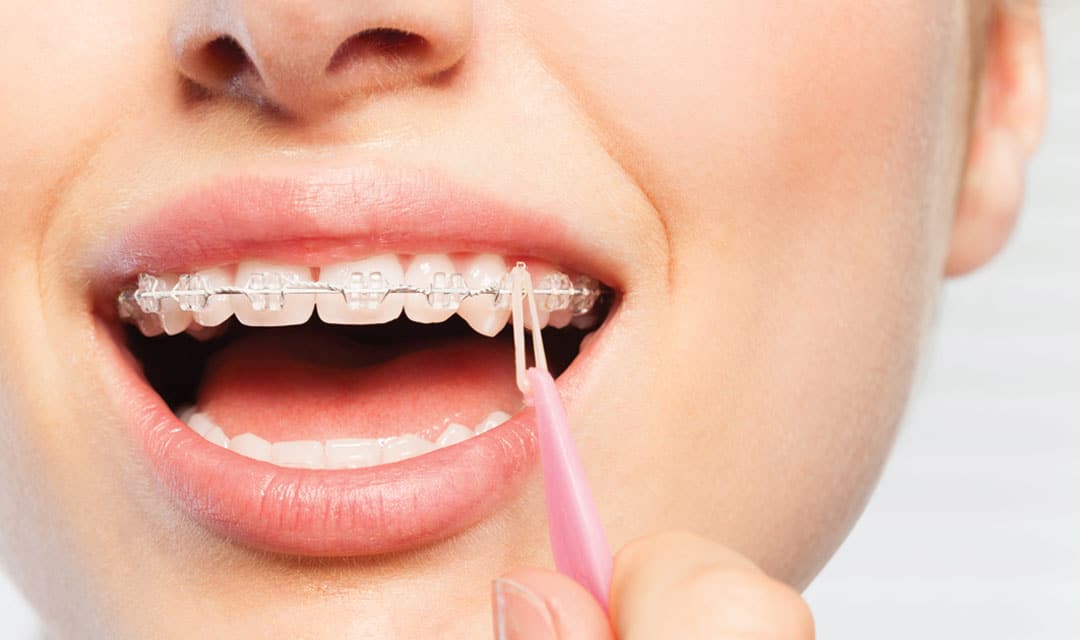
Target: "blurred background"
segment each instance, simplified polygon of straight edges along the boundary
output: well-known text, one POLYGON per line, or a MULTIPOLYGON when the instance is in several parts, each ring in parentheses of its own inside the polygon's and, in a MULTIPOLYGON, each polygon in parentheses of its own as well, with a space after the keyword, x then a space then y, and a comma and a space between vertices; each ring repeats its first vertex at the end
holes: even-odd
MULTIPOLYGON (((865 514, 837 555, 807 592, 822 640, 945 638, 1080 640, 1080 5, 1061 1, 1045 3, 1053 100, 1046 143, 1030 174, 1028 205, 1013 242, 1001 258, 982 271, 947 286, 937 334, 926 354, 922 376, 892 459, 865 514)), ((13 586, 0 573, 0 639, 25 640, 39 637, 35 616, 13 586)))

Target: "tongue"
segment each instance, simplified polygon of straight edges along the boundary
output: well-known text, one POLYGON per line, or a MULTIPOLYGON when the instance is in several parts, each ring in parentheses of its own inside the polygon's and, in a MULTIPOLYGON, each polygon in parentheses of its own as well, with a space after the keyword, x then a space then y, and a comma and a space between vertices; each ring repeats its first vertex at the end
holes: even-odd
POLYGON ((450 421, 473 427, 494 410, 513 411, 521 405, 521 397, 515 386, 512 349, 506 341, 472 336, 384 345, 362 344, 327 331, 306 328, 298 330, 259 329, 239 338, 211 359, 198 394, 198 407, 209 415, 231 437, 248 431, 270 441, 384 437, 414 433, 434 440, 450 421))

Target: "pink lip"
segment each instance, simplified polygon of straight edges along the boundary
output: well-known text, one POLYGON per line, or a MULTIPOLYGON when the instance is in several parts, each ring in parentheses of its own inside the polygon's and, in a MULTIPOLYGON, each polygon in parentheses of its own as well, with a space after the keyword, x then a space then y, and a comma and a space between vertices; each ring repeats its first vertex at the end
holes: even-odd
MULTIPOLYGON (((534 411, 524 410, 500 427, 458 445, 398 463, 347 471, 288 469, 246 458, 207 442, 179 420, 146 381, 123 346, 123 338, 109 308, 104 307, 98 325, 103 344, 112 345, 106 366, 108 387, 167 494, 186 514, 220 535, 249 546, 280 553, 323 556, 372 555, 417 547, 460 532, 505 505, 536 466, 537 446, 534 411)), ((602 263, 603 252, 567 218, 543 216, 464 193, 427 173, 383 172, 376 169, 347 169, 289 178, 233 178, 216 183, 182 198, 124 234, 102 254, 94 286, 100 299, 108 300, 140 271, 167 272, 257 258, 315 265, 337 258, 362 256, 376 250, 408 253, 428 250, 483 251, 545 259, 618 285, 612 266, 602 263)), ((560 392, 571 402, 588 374, 590 346, 559 379, 560 392)))
POLYGON ((490 252, 512 257, 543 259, 616 286, 623 280, 615 265, 603 259, 606 252, 574 212, 542 212, 509 205, 450 183, 437 172, 394 170, 370 166, 316 171, 301 176, 269 177, 239 176, 217 181, 176 200, 112 240, 94 260, 96 293, 112 301, 118 288, 133 281, 138 272, 174 272, 231 263, 250 257, 311 266, 388 251, 408 254, 432 251, 490 252))

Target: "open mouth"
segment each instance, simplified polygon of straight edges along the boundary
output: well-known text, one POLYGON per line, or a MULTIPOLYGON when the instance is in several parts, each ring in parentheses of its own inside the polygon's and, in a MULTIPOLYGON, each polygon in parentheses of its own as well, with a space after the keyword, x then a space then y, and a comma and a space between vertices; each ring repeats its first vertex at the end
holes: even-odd
MULTIPOLYGON (((251 459, 282 467, 317 469, 353 469, 394 463, 457 444, 498 427, 524 408, 514 380, 507 259, 495 254, 382 255, 315 268, 249 261, 182 274, 140 275, 138 288, 121 294, 118 314, 129 322, 125 340, 151 387, 183 422, 206 441, 251 459)), ((589 276, 569 276, 550 265, 534 263, 531 269, 537 276, 541 328, 549 328, 548 349, 553 375, 569 368, 593 330, 602 324, 612 293, 589 276)))
POLYGON ((452 536, 483 520, 511 501, 537 465, 536 418, 516 387, 506 277, 515 261, 526 261, 533 279, 550 366, 571 414, 585 390, 621 305, 622 273, 604 257, 603 246, 563 218, 516 209, 397 171, 363 169, 279 179, 225 181, 197 191, 119 235, 100 257, 93 277, 99 332, 105 349, 105 386, 166 498, 185 516, 229 541, 274 553, 314 556, 370 555, 406 550, 452 536), (200 229, 200 242, 176 242, 192 229, 200 229))

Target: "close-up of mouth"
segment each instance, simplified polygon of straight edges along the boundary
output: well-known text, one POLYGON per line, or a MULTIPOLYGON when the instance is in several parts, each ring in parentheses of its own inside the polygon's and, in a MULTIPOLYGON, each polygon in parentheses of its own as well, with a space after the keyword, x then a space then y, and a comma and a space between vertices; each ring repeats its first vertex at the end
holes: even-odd
MULTIPOLYGON (((485 220, 481 211, 458 218, 428 196, 431 214, 440 220, 443 238, 430 237, 430 224, 388 216, 360 242, 356 236, 297 237, 291 221, 304 216, 284 214, 272 239, 266 235, 274 220, 244 206, 252 215, 210 213, 230 223, 217 237, 221 245, 156 246, 154 233, 136 232, 112 264, 120 266, 101 278, 99 324, 112 348, 117 396, 163 487, 188 515, 228 539, 268 551, 304 555, 363 555, 403 550, 457 533, 502 505, 536 465, 535 417, 515 385, 509 273, 514 264, 529 265, 551 370, 563 392, 571 396, 620 301, 619 290, 578 265, 589 264, 573 249, 536 256, 513 236, 491 238, 481 252, 467 242, 456 242, 448 229, 485 220)), ((208 189, 155 220, 154 232, 168 238, 163 219, 209 228, 205 211, 237 186, 208 189)), ((240 189, 254 203, 269 188, 246 181, 240 189)), ((360 207, 354 214, 369 222, 386 212, 360 207)))

